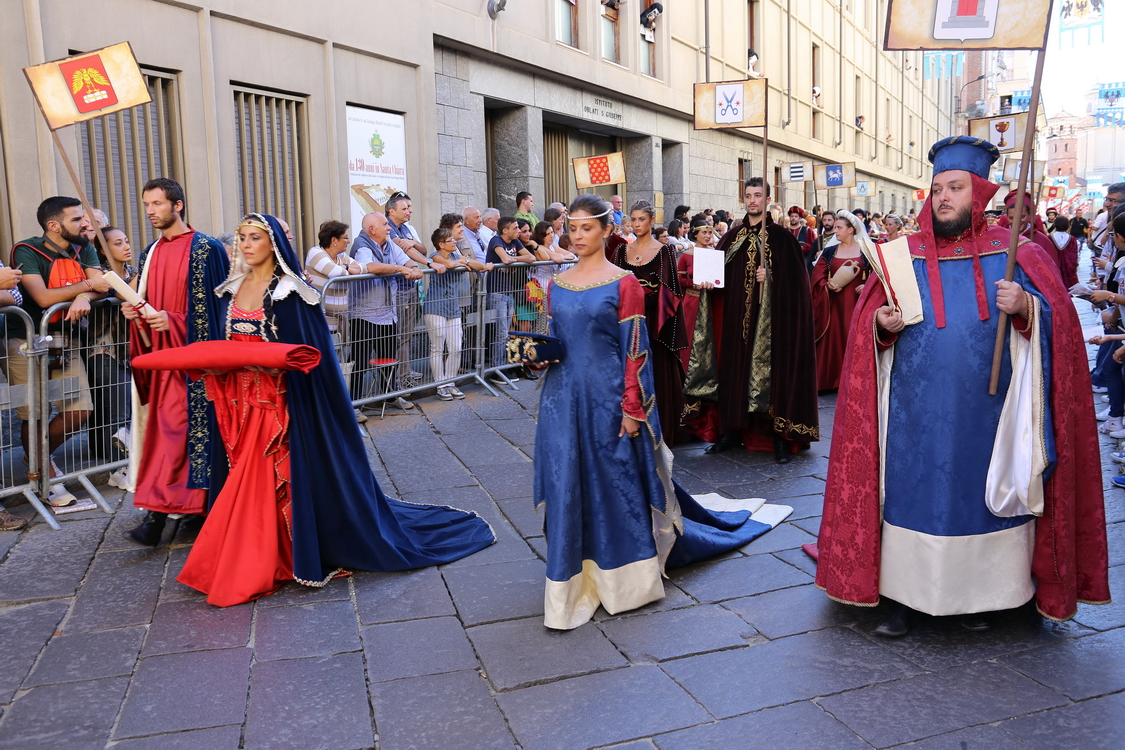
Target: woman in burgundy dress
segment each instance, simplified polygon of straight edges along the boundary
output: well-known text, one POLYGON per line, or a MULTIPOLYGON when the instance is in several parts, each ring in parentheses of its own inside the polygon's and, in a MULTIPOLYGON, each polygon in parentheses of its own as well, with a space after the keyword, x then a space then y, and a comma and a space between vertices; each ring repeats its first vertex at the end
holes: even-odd
POLYGON ((629 219, 636 239, 632 244, 607 244, 607 255, 612 263, 635 274, 645 293, 645 317, 652 341, 652 362, 656 401, 665 443, 672 446, 678 436, 685 435, 679 426, 684 403, 683 392, 684 369, 680 353, 689 347, 690 334, 684 323, 682 305, 683 293, 677 273, 676 247, 672 244, 662 245, 653 238, 651 233, 655 220, 655 208, 645 200, 632 205, 629 219))
POLYGON ((871 270, 862 250, 863 245, 873 246, 862 222, 848 211, 839 211, 834 225, 837 243, 826 247, 813 269, 811 280, 816 350, 818 391, 825 391, 838 389, 854 309, 871 270))

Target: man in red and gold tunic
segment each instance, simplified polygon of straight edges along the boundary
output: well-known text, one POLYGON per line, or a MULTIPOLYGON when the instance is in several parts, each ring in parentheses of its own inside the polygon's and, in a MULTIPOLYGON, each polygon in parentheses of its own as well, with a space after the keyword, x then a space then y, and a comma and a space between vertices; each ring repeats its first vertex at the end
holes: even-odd
MULTIPOLYGON (((134 485, 134 505, 147 511, 142 524, 126 533, 126 537, 142 545, 158 546, 168 514, 202 514, 207 510, 209 491, 212 497, 220 490, 225 470, 221 445, 212 445, 214 414, 200 383, 189 383, 185 373, 172 371, 137 371, 133 373, 133 428, 131 432, 130 479, 134 485)), ((122 307, 123 315, 136 326, 130 338, 131 357, 207 339, 222 328, 214 289, 226 279, 230 262, 222 243, 193 229, 184 221, 185 203, 183 188, 170 178, 156 178, 145 184, 142 194, 147 217, 162 236, 147 248, 140 261, 139 293, 151 306, 144 315, 127 305, 122 307), (147 345, 139 334, 143 331, 150 338, 147 345)))

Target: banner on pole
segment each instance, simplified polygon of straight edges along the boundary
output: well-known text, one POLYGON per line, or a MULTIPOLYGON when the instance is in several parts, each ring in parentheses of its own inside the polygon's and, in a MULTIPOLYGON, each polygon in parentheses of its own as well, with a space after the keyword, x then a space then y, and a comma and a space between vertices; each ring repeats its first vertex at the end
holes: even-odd
POLYGON ((129 43, 123 43, 22 69, 51 130, 57 129, 150 102, 151 96, 129 43))
POLYGON ((913 199, 916 201, 924 201, 927 196, 927 189, 919 189, 913 191, 913 199))
POLYGON ((1042 49, 1046 44, 1048 20, 1051 12, 1052 0, 888 0, 886 30, 884 41, 884 50, 1027 49, 1042 49))
MULTIPOLYGON (((1008 157, 1005 161, 1003 175, 1003 181, 1012 182, 1018 181, 1019 177, 1020 167, 1022 159, 1014 157, 1008 157)), ((1032 174, 1030 178, 1030 182, 1039 182, 1043 179, 1046 167, 1046 161, 1038 160, 1034 160, 1032 168, 1032 174)))
POLYGON ((1045 199, 1055 199, 1060 197, 1063 193, 1065 189, 1056 186, 1045 187, 1044 193, 1045 199))
POLYGON ((856 187, 856 175, 855 162, 851 163, 816 165, 814 182, 816 189, 826 189, 849 188, 856 187))
POLYGON ((813 178, 813 171, 812 162, 802 162, 786 163, 781 165, 781 176, 782 182, 802 182, 807 181, 813 178))
POLYGON ((588 157, 580 157, 572 159, 575 181, 578 190, 605 185, 621 184, 626 182, 623 152, 615 152, 610 154, 588 157))
POLYGON ((875 183, 872 181, 858 181, 850 191, 850 195, 854 197, 872 197, 875 193, 875 183))
POLYGON ((751 79, 742 81, 701 83, 694 84, 694 126, 695 130, 752 127, 764 127, 767 123, 765 118, 767 87, 766 79, 751 79))
POLYGON ((1022 151, 1028 119, 1028 112, 1021 112, 1016 114, 992 117, 969 119, 969 135, 989 142, 996 146, 1001 153, 1006 153, 1022 151))

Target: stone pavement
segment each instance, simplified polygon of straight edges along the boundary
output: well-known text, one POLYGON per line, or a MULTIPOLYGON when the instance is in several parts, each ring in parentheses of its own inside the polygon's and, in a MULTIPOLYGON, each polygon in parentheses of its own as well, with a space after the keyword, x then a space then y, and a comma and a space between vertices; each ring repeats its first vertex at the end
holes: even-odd
MULTIPOLYGON (((765 498, 794 507, 791 519, 744 549, 670 574, 665 600, 617 617, 600 611, 595 621, 568 633, 542 627, 545 538, 531 499, 536 392, 525 380, 499 400, 475 389, 465 401, 420 400, 418 410, 370 419, 371 457, 383 487, 409 501, 445 503, 481 513, 499 536, 497 545, 452 565, 398 574, 359 573, 316 590, 292 585, 254 604, 218 610, 175 581, 199 524, 186 520, 155 550, 139 549, 120 536, 140 515, 128 502, 111 518, 95 512, 65 518, 61 533, 38 521, 22 533, 0 533, 0 749, 12 748, 277 748, 486 749, 561 750, 608 747, 659 750, 912 747, 922 750, 1009 750, 1118 747, 1125 724, 1125 604, 1082 608, 1071 623, 1045 622, 1028 607, 1004 614, 988 633, 969 633, 952 621, 928 619, 902 640, 884 640, 871 634, 886 610, 852 608, 832 602, 812 585, 814 564, 799 548, 817 534, 830 444, 826 439, 785 467, 768 456, 741 452, 705 457, 699 444, 677 447, 676 478, 690 491, 765 498)), ((1125 493, 1107 490, 1113 589, 1125 585, 1125 493)), ((820 399, 824 435, 831 433, 835 397, 820 399)))

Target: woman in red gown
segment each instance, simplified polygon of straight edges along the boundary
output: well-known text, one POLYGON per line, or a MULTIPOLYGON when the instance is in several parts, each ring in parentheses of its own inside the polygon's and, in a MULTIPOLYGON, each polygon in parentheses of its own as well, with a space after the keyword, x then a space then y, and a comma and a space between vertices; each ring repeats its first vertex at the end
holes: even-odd
POLYGON ((862 222, 849 211, 838 211, 834 227, 837 243, 826 247, 813 269, 811 280, 816 350, 818 391, 826 391, 838 389, 853 313, 864 284, 870 273, 870 268, 862 250, 863 245, 873 246, 862 222))

